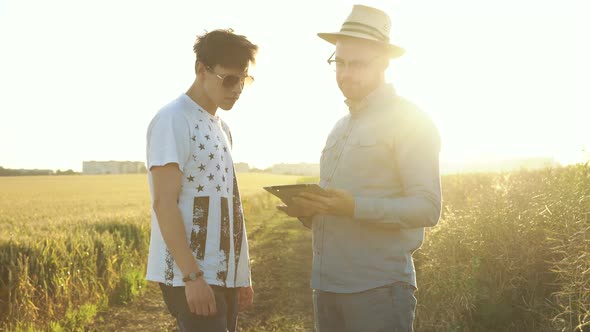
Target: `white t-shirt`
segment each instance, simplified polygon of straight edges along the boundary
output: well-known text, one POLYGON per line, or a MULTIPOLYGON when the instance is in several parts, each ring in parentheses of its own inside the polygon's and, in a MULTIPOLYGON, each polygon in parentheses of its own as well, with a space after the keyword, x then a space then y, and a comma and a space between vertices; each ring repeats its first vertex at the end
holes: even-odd
MULTIPOLYGON (((183 173, 182 189, 178 204, 184 222, 188 243, 208 284, 229 287, 242 287, 250 285, 250 271, 247 238, 241 203, 231 155, 231 135, 227 124, 218 117, 207 112, 185 94, 181 94, 178 98, 162 108, 155 116, 148 127, 147 138, 147 162, 148 170, 155 166, 160 166, 176 162, 183 173)), ((156 215, 152 208, 151 235, 146 279, 174 286, 184 286, 182 273, 175 262, 162 237, 156 215)), ((148 171, 150 191, 153 195, 152 173, 148 171)))

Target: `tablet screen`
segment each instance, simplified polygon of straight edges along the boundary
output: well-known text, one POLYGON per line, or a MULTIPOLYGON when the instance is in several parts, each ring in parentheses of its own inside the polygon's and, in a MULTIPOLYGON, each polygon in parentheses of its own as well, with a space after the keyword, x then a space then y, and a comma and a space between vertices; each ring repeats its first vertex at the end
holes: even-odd
POLYGON ((302 192, 308 192, 321 195, 326 195, 325 190, 316 184, 295 184, 293 185, 288 185, 270 186, 263 188, 280 199, 286 204, 288 205, 292 204, 291 199, 297 195, 302 192))

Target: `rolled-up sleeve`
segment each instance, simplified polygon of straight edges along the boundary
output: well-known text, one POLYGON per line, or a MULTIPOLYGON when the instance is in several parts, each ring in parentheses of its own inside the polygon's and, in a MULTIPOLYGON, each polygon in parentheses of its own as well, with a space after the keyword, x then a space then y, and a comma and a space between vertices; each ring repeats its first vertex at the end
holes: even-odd
POLYGON ((398 173, 403 190, 403 196, 390 198, 381 198, 356 196, 354 217, 362 222, 390 225, 397 228, 409 228, 430 227, 436 225, 440 217, 442 200, 439 165, 439 154, 441 145, 439 133, 435 125, 427 117, 423 116, 417 120, 406 123, 401 132, 396 134, 393 144, 395 155, 395 169, 390 170, 398 173))

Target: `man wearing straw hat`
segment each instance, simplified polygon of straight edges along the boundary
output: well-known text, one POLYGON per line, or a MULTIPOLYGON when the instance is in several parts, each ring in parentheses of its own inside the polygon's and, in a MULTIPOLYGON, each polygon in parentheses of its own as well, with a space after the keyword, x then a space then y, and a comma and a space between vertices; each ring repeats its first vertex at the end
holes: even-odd
POLYGON ((417 285, 412 253, 423 243, 424 228, 437 225, 441 209, 441 193, 439 169, 440 138, 437 129, 431 120, 413 104, 397 95, 392 86, 385 83, 384 74, 390 59, 399 57, 404 53, 403 49, 390 43, 390 18, 382 10, 356 4, 338 33, 318 33, 319 37, 335 45, 335 51, 327 62, 335 68, 337 82, 350 112, 338 121, 329 135, 321 156, 320 186, 326 189, 328 195, 301 194, 295 205, 278 207, 291 216, 298 217, 306 226, 311 227, 313 236, 313 260, 311 284, 313 291, 316 331, 333 332, 412 331, 416 304, 414 295, 417 285))

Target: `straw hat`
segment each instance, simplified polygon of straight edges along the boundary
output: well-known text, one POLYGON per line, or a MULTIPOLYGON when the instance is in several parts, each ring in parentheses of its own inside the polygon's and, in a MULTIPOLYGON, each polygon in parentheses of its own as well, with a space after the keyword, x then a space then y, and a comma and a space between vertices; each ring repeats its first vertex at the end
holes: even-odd
POLYGON ((329 33, 318 33, 319 37, 335 45, 339 37, 346 36, 373 41, 384 46, 388 49, 390 58, 397 58, 404 54, 405 50, 398 46, 390 43, 390 37, 391 21, 388 15, 384 12, 378 9, 362 5, 354 5, 352 11, 343 24, 339 32, 329 33))

